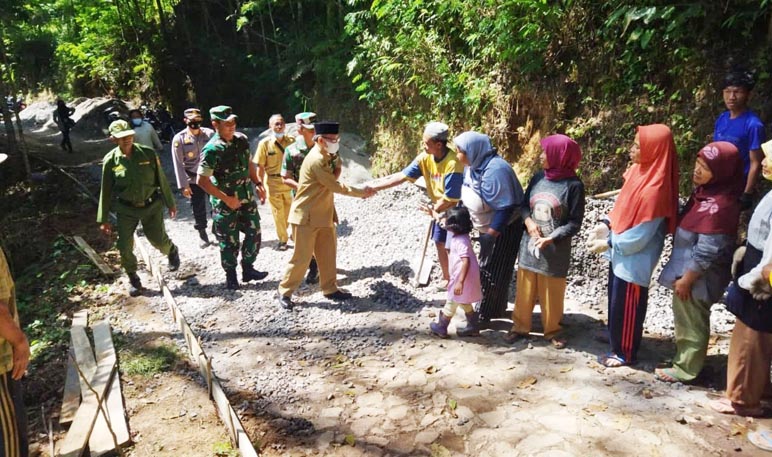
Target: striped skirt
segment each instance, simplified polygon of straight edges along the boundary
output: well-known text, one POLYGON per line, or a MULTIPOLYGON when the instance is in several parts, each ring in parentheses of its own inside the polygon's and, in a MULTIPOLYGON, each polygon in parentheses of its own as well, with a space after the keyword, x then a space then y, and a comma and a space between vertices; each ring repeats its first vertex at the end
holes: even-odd
POLYGON ((485 321, 506 316, 507 302, 510 284, 513 280, 514 267, 523 231, 523 221, 518 217, 515 221, 508 225, 498 236, 490 255, 479 259, 482 291, 483 297, 479 307, 480 319, 485 321))
POLYGON ((7 457, 28 457, 28 444, 26 414, 22 397, 22 391, 21 382, 12 379, 10 371, 0 375, 0 424, 2 433, 0 433, 0 456, 7 457))

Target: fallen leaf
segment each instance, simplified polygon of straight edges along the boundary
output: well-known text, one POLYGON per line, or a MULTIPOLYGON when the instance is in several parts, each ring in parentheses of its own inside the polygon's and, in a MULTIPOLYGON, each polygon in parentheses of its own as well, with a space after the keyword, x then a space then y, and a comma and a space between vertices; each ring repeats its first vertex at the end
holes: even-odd
POLYGON ((352 397, 354 397, 356 396, 356 392, 353 390, 347 390, 345 393, 345 395, 352 397))
POLYGON ((431 457, 451 457, 451 452, 446 448, 440 444, 434 442, 431 446, 431 457))
POLYGON ((531 376, 524 379, 518 384, 518 388, 523 389, 535 384, 537 382, 536 378, 531 376))
POLYGON ((566 367, 562 367, 560 370, 561 373, 567 373, 571 371, 572 371, 573 367, 571 366, 564 366, 566 367))
POLYGON ((353 447, 355 446, 356 440, 354 436, 355 435, 349 434, 345 436, 345 443, 353 447))
POLYGON ((730 427, 730 436, 746 435, 748 429, 746 425, 737 422, 733 422, 730 427))
POLYGON ((457 401, 453 399, 449 399, 448 401, 448 405, 451 411, 453 411, 457 409, 457 401))
POLYGON ((435 367, 433 366, 429 366, 423 371, 428 374, 433 374, 437 371, 435 367))
POLYGON ((471 385, 467 384, 459 384, 459 387, 465 389, 470 389, 471 387, 471 385))
POLYGON ((583 408, 584 412, 591 416, 595 415, 596 413, 606 411, 609 407, 605 404, 601 403, 593 403, 595 404, 590 404, 583 408))

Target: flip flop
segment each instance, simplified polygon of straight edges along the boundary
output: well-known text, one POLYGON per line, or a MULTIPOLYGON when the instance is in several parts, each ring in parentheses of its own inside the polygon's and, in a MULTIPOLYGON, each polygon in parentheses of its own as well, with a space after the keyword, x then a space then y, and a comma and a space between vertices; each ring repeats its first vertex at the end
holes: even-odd
POLYGON ((554 337, 549 340, 553 347, 557 349, 564 349, 567 344, 567 340, 555 337, 554 337))
POLYGON ((670 383, 684 382, 675 376, 675 372, 673 368, 658 368, 654 370, 654 375, 657 380, 670 383))
POLYGON ((753 444, 761 449, 768 451, 772 451, 772 430, 758 430, 748 433, 748 440, 753 444))
POLYGON ((712 401, 708 403, 709 407, 715 411, 724 414, 729 414, 747 417, 761 417, 765 415, 765 411, 761 406, 755 407, 749 407, 732 403, 728 398, 725 397, 721 399, 712 401))
POLYGON ((604 366, 608 368, 616 368, 631 365, 622 358, 616 354, 612 353, 608 353, 603 355, 598 356, 598 362, 604 366))

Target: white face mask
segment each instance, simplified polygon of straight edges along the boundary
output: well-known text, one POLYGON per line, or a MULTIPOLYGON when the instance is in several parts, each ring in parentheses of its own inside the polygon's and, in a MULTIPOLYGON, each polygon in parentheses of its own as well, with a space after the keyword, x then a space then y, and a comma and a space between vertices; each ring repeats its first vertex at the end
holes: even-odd
POLYGON ((272 131, 272 134, 275 138, 280 139, 284 137, 285 133, 283 132, 278 132, 272 131))
POLYGON ((326 140, 324 140, 326 147, 326 151, 331 155, 337 155, 337 154, 339 150, 340 142, 332 143, 326 140))
POLYGON ((767 180, 772 181, 772 166, 769 165, 772 163, 769 157, 768 157, 766 158, 765 158, 762 164, 762 176, 767 180))

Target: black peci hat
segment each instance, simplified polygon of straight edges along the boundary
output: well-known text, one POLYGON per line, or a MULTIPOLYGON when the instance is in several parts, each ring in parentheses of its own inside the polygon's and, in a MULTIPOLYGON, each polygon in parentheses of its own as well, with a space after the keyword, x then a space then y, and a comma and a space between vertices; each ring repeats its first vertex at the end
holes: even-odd
POLYGON ((340 129, 340 125, 338 122, 326 121, 322 121, 320 122, 314 123, 315 135, 329 134, 338 134, 340 129))

